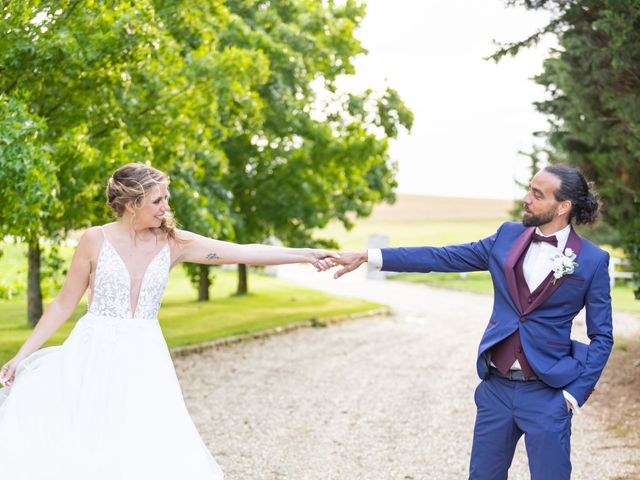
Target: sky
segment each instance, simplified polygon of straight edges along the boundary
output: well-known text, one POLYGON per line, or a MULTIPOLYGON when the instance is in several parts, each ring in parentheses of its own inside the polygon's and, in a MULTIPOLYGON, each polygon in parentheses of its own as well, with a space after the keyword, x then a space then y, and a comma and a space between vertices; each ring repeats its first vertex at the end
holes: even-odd
POLYGON ((545 90, 533 82, 532 77, 540 72, 553 38, 546 39, 538 47, 521 52, 516 58, 506 58, 497 64, 483 59, 497 50, 494 41, 504 42, 521 40, 548 23, 548 13, 506 7, 502 0, 367 0, 367 14, 356 36, 370 53, 355 60, 356 75, 343 78, 338 85, 347 91, 361 91, 368 87, 381 91, 388 85, 397 90, 414 114, 414 125, 410 134, 403 134, 391 144, 390 155, 399 163, 399 193, 431 195, 511 199, 522 195, 513 178, 527 180, 529 160, 517 152, 530 150, 534 142, 533 131, 546 129, 546 118, 536 112, 532 102, 546 98, 545 90))

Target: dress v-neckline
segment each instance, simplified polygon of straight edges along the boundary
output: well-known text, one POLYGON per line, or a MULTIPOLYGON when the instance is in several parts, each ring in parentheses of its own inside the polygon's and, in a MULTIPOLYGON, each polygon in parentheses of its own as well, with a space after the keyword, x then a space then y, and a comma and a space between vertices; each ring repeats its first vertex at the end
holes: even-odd
POLYGON ((132 294, 133 278, 129 269, 128 268, 126 263, 116 248, 108 239, 102 226, 103 240, 113 251, 127 274, 126 276, 128 281, 129 310, 131 318, 136 318, 140 297, 146 276, 150 266, 154 263, 161 253, 166 249, 170 242, 166 241, 162 248, 156 252, 143 271, 136 297, 135 307, 132 307, 131 303, 133 296, 132 294))

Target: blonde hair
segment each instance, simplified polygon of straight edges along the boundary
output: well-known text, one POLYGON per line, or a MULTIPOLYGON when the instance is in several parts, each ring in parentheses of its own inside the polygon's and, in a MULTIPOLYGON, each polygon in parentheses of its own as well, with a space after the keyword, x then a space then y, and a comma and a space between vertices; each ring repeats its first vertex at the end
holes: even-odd
MULTIPOLYGON (((118 217, 122 216, 126 210, 126 204, 131 203, 134 208, 139 207, 146 194, 153 188, 161 184, 170 184, 169 177, 159 170, 145 164, 136 162, 127 164, 117 169, 107 181, 106 192, 107 204, 118 217)), ((175 220, 171 212, 167 211, 160 226, 160 230, 166 233, 168 237, 174 240, 176 239, 176 227, 175 220)))

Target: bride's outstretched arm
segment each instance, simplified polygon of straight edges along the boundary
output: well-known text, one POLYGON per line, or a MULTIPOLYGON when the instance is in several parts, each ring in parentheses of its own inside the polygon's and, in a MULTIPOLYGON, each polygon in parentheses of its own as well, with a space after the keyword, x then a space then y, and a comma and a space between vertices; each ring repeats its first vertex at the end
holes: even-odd
POLYGON ((306 248, 290 248, 256 244, 240 244, 212 239, 188 231, 178 230, 177 235, 179 241, 174 245, 177 251, 176 262, 187 262, 212 265, 231 264, 243 264, 264 266, 271 265, 297 263, 311 263, 319 272, 335 266, 334 258, 340 258, 336 252, 327 250, 306 248))
POLYGON ((10 386, 15 378, 15 371, 19 363, 42 346, 73 313, 89 284, 91 250, 95 245, 95 232, 86 231, 81 238, 74 254, 64 285, 55 298, 48 306, 32 332, 15 356, 0 369, 0 381, 3 385, 10 386))

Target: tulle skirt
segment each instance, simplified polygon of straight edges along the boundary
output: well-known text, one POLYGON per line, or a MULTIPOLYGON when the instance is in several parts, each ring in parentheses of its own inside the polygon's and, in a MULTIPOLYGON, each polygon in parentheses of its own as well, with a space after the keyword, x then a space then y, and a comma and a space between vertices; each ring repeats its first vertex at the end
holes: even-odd
POLYGON ((222 472, 200 437, 187 410, 166 343, 157 320, 123 319, 98 316, 88 313, 80 319, 63 345, 41 349, 19 364, 13 386, 0 389, 0 478, 10 480, 125 480, 162 479, 217 480, 224 478, 222 472))

